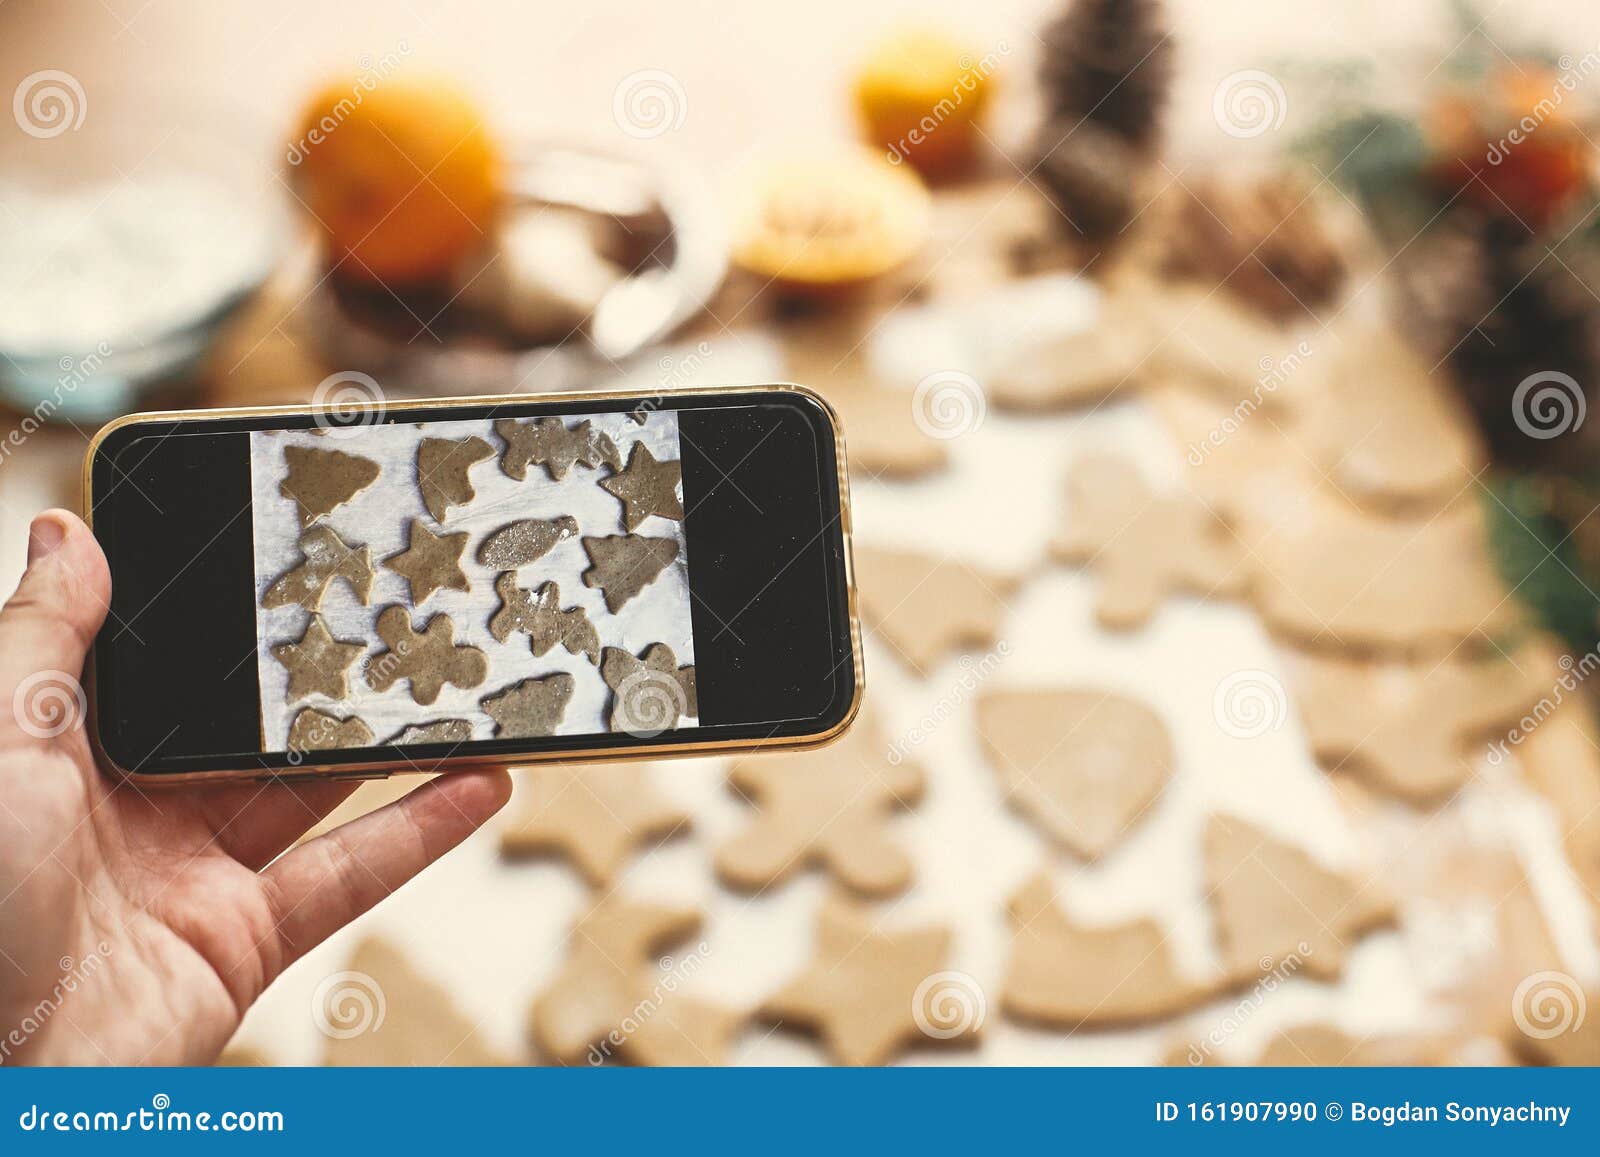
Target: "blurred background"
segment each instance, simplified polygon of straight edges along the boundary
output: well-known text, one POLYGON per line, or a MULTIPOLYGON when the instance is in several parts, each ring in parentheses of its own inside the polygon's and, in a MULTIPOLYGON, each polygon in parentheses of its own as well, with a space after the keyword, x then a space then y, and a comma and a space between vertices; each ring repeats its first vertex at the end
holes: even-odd
MULTIPOLYGON (((1589 406, 1600 379, 1600 11, 1586 4, 1037 0, 809 5, 400 3, 206 5, 155 0, 8 0, 0 15, 0 371, 0 589, 14 586, 33 513, 77 500, 82 451, 101 421, 134 409, 309 401, 343 416, 396 397, 797 380, 827 393, 846 420, 870 687, 866 717, 847 741, 816 755, 519 771, 516 799, 491 829, 292 970, 251 1013, 227 1059, 239 1063, 798 1063, 1170 1064, 1600 1063, 1600 739, 1588 677, 1600 664, 1600 491, 1589 406)), ((365 785, 335 819, 381 804, 416 780, 365 785)))

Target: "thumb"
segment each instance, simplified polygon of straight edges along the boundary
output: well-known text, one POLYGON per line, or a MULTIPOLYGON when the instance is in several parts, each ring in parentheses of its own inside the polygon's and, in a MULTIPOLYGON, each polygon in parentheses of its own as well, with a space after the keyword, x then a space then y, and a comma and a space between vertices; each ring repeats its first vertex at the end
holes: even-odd
POLYGON ((14 594, 0 610, 0 692, 13 701, 25 681, 60 689, 63 676, 80 685, 86 654, 107 614, 111 580, 104 554, 89 528, 76 516, 59 508, 37 515, 30 528, 27 567, 14 594))

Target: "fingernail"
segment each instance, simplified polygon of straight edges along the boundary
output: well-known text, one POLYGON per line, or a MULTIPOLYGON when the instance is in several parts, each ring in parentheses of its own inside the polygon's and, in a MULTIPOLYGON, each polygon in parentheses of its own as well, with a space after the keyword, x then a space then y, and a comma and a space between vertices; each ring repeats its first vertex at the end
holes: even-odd
POLYGON ((28 563, 31 565, 53 554, 65 539, 66 528, 59 518, 47 513, 36 517, 30 527, 28 553, 28 563))

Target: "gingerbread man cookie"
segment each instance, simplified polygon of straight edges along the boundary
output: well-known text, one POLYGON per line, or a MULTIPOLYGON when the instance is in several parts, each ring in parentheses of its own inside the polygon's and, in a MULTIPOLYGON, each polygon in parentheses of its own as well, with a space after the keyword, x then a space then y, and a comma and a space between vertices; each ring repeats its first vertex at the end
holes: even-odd
POLYGON ((434 703, 446 683, 467 689, 481 685, 488 675, 487 658, 480 649, 454 643, 454 625, 448 615, 438 613, 429 619, 421 633, 413 629, 409 612, 402 606, 392 605, 381 611, 375 629, 389 649, 375 656, 367 671, 367 681, 374 690, 384 692, 402 678, 408 680, 413 701, 424 706, 434 703))

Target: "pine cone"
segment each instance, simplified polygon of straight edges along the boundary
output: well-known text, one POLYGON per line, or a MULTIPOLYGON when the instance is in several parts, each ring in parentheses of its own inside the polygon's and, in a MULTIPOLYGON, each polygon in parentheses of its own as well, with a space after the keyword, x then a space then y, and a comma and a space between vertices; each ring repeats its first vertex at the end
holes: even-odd
POLYGON ((1600 414, 1592 414, 1600 387, 1600 306, 1589 289, 1600 291, 1600 281, 1575 253, 1551 254, 1520 227, 1492 217, 1453 227, 1429 239, 1407 272, 1406 285, 1426 340, 1450 367, 1465 399, 1474 412, 1498 462, 1526 466, 1592 469, 1600 442, 1600 414))
POLYGON ((1121 137, 1089 121, 1076 125, 1047 120, 1035 141, 1035 175, 1064 218, 1062 233, 1089 242, 1105 241, 1118 233, 1132 220, 1138 209, 1135 194, 1138 178, 1146 163, 1121 137))
POLYGON ((1047 122, 1066 120, 1068 128, 1085 118, 1114 132, 1136 149, 1149 149, 1155 144, 1172 77, 1172 49, 1160 0, 1073 0, 1067 10, 1047 25, 1040 34, 1044 45, 1038 77, 1044 93, 1047 122))

